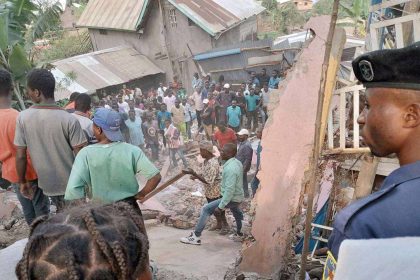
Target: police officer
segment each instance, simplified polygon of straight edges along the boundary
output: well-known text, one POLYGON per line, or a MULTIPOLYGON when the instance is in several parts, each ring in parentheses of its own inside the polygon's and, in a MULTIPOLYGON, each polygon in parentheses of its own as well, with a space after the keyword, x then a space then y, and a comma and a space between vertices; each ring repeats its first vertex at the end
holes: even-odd
POLYGON ((361 127, 361 135, 375 156, 382 157, 395 153, 399 160, 401 167, 390 174, 383 183, 379 191, 353 203, 339 212, 335 219, 333 231, 328 243, 328 247, 337 259, 340 245, 344 239, 359 239, 386 238, 410 236, 420 236, 420 42, 417 43, 403 49, 374 51, 363 55, 353 61, 353 69, 357 79, 363 83, 366 88, 366 100, 365 107, 358 120, 361 127))

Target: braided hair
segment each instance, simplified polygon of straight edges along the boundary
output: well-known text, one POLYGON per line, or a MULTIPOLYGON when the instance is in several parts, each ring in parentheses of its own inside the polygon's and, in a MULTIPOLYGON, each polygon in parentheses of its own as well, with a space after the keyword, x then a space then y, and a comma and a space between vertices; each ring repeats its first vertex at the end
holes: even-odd
POLYGON ((149 245, 142 217, 131 205, 123 202, 97 207, 74 208, 65 213, 58 214, 50 218, 46 216, 38 218, 33 222, 28 243, 25 248, 23 255, 16 268, 16 274, 19 280, 34 280, 38 279, 53 280, 66 279, 73 280, 90 279, 117 280, 125 280, 138 279, 141 274, 148 270, 149 260, 148 255, 149 245))

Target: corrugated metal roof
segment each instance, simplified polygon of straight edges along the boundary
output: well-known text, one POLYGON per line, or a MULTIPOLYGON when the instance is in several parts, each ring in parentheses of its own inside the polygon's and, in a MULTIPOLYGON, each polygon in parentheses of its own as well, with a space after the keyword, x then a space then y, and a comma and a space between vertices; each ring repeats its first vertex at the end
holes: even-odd
POLYGON ((214 36, 227 30, 244 20, 260 13, 266 9, 254 0, 174 0, 167 0, 186 16, 212 36, 214 36))
POLYGON ((56 80, 60 85, 55 95, 57 101, 68 97, 72 91, 78 91, 82 93, 93 93, 97 90, 111 86, 125 83, 139 78, 164 72, 154 64, 145 56, 130 47, 124 46, 85 54, 57 61, 52 63, 55 67, 52 72, 56 80), (64 77, 75 75, 75 79, 70 81, 64 77))
POLYGON ((90 0, 87 5, 82 15, 76 25, 80 27, 106 29, 135 31, 144 7, 148 1, 142 0, 90 0))

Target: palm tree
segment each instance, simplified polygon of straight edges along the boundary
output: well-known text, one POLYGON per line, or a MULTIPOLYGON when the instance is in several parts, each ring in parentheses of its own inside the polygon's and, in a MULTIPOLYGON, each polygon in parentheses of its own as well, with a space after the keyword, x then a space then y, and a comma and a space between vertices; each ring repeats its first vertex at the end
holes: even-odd
POLYGON ((368 0, 353 0, 351 6, 349 6, 344 3, 340 3, 343 12, 350 18, 352 22, 351 26, 355 26, 355 35, 365 35, 366 26, 366 22, 369 14, 369 7, 370 1, 368 0))
POLYGON ((61 9, 58 3, 51 5, 46 1, 40 1, 36 3, 29 0, 0 0, 0 67, 4 68, 11 72, 15 80, 14 91, 15 96, 21 109, 25 109, 24 98, 22 91, 23 87, 26 83, 25 78, 26 74, 33 66, 33 62, 28 55, 36 39, 42 38, 45 32, 50 31, 58 26, 61 9))

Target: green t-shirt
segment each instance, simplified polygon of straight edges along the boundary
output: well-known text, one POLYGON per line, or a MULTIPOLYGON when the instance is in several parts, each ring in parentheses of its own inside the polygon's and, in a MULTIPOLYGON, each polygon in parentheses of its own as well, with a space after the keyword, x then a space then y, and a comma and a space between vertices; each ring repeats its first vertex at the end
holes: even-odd
POLYGON ((104 203, 110 203, 136 195, 139 191, 139 185, 135 174, 140 173, 147 181, 158 174, 159 170, 153 165, 140 148, 127 143, 118 142, 107 144, 97 144, 85 147, 78 153, 73 166, 65 194, 65 199, 68 200, 80 199, 85 197, 85 185, 88 189, 92 200, 104 203))

